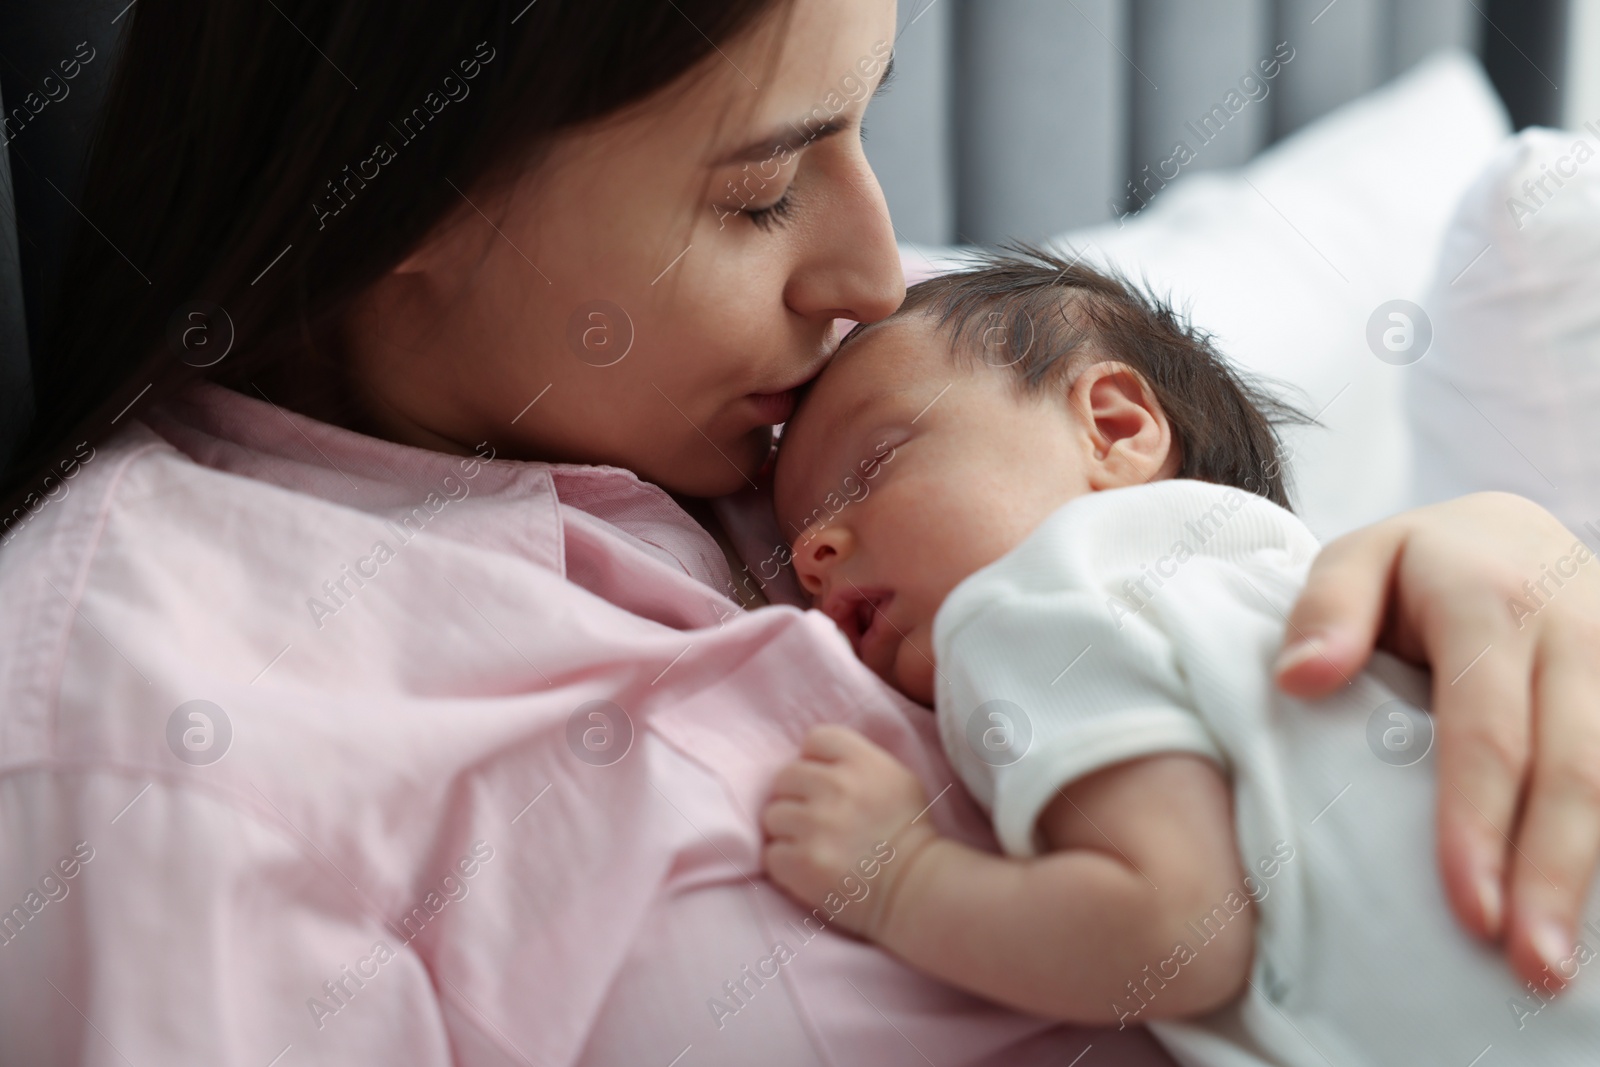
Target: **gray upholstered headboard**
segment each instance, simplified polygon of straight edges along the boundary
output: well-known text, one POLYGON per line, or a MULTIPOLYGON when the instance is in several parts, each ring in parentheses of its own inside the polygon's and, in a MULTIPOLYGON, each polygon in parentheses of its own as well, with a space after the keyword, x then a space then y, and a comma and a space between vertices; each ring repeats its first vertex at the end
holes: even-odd
POLYGON ((1077 226, 1101 222, 1139 205, 1128 182, 1156 190, 1165 176, 1241 164, 1273 141, 1402 72, 1438 48, 1478 49, 1519 125, 1555 122, 1566 0, 972 0, 901 0, 895 85, 869 112, 867 147, 902 239, 920 244, 992 243, 1008 237, 1040 239, 1077 226))
MULTIPOLYGON (((1238 165, 1278 137, 1387 79, 1437 47, 1477 47, 1519 126, 1555 120, 1567 0, 900 0, 896 87, 870 112, 868 146, 903 241, 945 244, 1045 237, 1132 207, 1127 184, 1150 168, 1187 171, 1238 165), (1226 95, 1252 73, 1269 89, 1240 89, 1257 98, 1235 108, 1226 95), (1282 41, 1295 56, 1268 81, 1262 73, 1282 41), (1193 159, 1170 164, 1178 139, 1197 147, 1193 159), (1185 126, 1212 117, 1204 145, 1185 126)), ((116 36, 128 23, 131 0, 9 0, 0 7, 0 90, 7 122, 0 162, 0 462, 29 411, 29 351, 38 352, 41 313, 70 231, 84 224, 75 207, 84 151, 114 58, 116 36), (44 82, 77 53, 81 41, 96 53, 72 82, 70 96, 44 82)))

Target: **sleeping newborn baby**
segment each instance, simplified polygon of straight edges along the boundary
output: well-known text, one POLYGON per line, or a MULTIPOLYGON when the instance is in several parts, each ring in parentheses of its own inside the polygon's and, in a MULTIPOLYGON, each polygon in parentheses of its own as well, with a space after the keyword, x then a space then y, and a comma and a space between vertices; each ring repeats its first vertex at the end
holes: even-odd
POLYGON ((1600 952, 1600 909, 1593 898, 1576 946, 1554 933, 1543 983, 1519 982, 1499 954, 1455 926, 1435 867, 1432 736, 1423 675, 1382 654, 1339 695, 1303 709, 1271 683, 1287 617, 1318 543, 1289 510, 1275 425, 1298 416, 1232 371, 1207 339, 1161 303, 1084 266, 1021 245, 969 269, 916 285, 894 317, 854 329, 784 430, 774 491, 800 583, 874 672, 934 712, 950 762, 993 823, 1004 857, 938 835, 919 779, 880 748, 844 726, 819 727, 777 779, 763 819, 769 875, 824 923, 834 922, 943 980, 1030 1013, 1087 1024, 1146 1024, 1187 1065, 1593 1064, 1600 1055, 1600 980, 1580 973, 1600 952), (871 880, 849 908, 831 905, 842 875, 859 870, 871 880))

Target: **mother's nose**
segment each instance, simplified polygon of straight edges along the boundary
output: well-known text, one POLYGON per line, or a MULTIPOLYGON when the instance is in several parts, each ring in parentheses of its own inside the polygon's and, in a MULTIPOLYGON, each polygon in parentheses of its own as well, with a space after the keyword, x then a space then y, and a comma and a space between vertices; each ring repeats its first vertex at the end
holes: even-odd
POLYGON ((806 224, 811 228, 806 244, 786 286, 785 301, 792 310, 807 317, 875 322, 894 312, 905 298, 904 272, 883 192, 864 156, 857 150, 834 174, 826 205, 806 224))

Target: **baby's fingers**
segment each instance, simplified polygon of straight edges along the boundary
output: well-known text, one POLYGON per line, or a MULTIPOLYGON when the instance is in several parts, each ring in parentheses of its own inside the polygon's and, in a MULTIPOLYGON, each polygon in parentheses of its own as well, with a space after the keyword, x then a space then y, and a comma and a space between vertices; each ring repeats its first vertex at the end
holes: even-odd
POLYGON ((784 839, 774 839, 765 846, 762 855, 763 865, 769 878, 778 886, 804 903, 811 904, 821 899, 830 887, 830 879, 819 870, 808 849, 784 839))
POLYGON ((825 724, 814 728, 808 733, 802 745, 802 757, 827 762, 837 762, 868 754, 883 753, 883 750, 854 729, 836 724, 825 724))
POLYGON ((764 831, 772 838, 792 840, 797 839, 813 831, 815 827, 815 821, 809 805, 791 800, 776 800, 767 805, 762 814, 761 820, 764 831))
POLYGON ((832 795, 838 790, 835 781, 827 766, 814 761, 798 760, 783 767, 774 778, 771 795, 774 800, 785 798, 800 800, 814 800, 832 795))
POLYGON ((783 839, 773 839, 766 844, 762 851, 762 862, 768 877, 780 887, 795 894, 799 888, 799 873, 802 868, 804 853, 799 847, 783 839))

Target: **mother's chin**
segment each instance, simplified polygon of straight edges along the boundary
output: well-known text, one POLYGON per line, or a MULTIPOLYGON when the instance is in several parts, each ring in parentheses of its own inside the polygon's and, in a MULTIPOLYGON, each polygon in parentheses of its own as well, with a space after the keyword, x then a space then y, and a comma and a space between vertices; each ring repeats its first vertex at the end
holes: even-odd
POLYGON ((761 424, 730 437, 696 434, 675 453, 663 453, 658 457, 642 457, 629 465, 639 476, 675 494, 691 497, 714 498, 759 486, 758 477, 771 451, 774 436, 772 425, 761 424))

